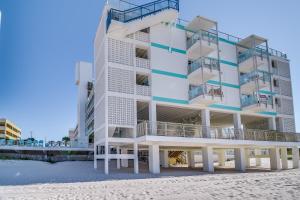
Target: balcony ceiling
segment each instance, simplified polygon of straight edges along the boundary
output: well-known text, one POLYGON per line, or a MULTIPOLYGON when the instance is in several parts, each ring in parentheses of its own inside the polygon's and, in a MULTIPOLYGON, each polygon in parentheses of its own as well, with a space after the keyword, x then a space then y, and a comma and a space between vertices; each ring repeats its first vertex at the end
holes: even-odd
POLYGON ((198 16, 194 18, 186 27, 187 30, 194 32, 198 32, 200 30, 208 30, 213 28, 216 27, 217 23, 217 22, 211 20, 200 16, 198 16))
POLYGON ((243 39, 237 43, 238 45, 243 47, 246 48, 252 48, 253 46, 253 42, 255 42, 255 46, 261 45, 262 44, 268 40, 264 38, 256 35, 251 35, 243 39))

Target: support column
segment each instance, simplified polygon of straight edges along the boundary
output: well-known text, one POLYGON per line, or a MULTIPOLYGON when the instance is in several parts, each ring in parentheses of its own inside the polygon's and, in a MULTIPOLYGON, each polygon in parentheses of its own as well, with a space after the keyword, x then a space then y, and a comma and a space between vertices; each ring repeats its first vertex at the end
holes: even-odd
POLYGON ((218 150, 218 154, 217 152, 218 156, 218 158, 219 166, 220 166, 224 167, 225 165, 226 158, 224 157, 226 157, 225 152, 225 150, 218 150))
POLYGON ((276 130, 276 118, 274 117, 272 117, 268 119, 268 122, 269 130, 276 130))
POLYGON ((152 101, 149 104, 149 120, 150 122, 149 127, 150 125, 148 134, 151 135, 157 135, 157 130, 156 126, 157 118, 156 103, 152 101))
POLYGON ((149 148, 149 171, 154 174, 159 174, 160 172, 160 167, 159 150, 159 146, 155 144, 154 145, 150 145, 149 148))
POLYGON ((203 170, 206 172, 214 172, 214 165, 213 152, 213 148, 211 147, 204 147, 202 148, 203 166, 203 170))
MULTIPOLYGON (((117 169, 120 169, 120 160, 118 157, 117 162, 117 169)), ((118 156, 120 153, 120 147, 118 146, 117 145, 116 149, 118 156)))
POLYGON ((201 117, 202 123, 203 129, 202 127, 203 136, 207 138, 210 138, 211 137, 210 130, 210 110, 206 109, 202 110, 201 111, 201 117))
POLYGON ((107 174, 109 173, 109 148, 108 141, 106 141, 105 144, 105 151, 104 166, 104 173, 107 174))
POLYGON ((256 157, 259 156, 261 155, 261 150, 259 149, 255 149, 255 154, 256 166, 261 166, 261 158, 260 157, 256 157))
MULTIPOLYGON (((242 129, 241 117, 240 113, 234 113, 233 116, 234 125, 235 133, 238 137, 242 132, 241 133, 242 129)), ((242 138, 240 139, 243 139, 243 136, 241 135, 242 138)))
POLYGON ((270 154, 269 152, 270 156, 270 162, 271 170, 279 170, 281 169, 280 162, 280 157, 279 148, 277 147, 273 148, 272 148, 269 150, 270 154))
POLYGON ((97 161, 98 150, 98 146, 96 145, 94 145, 94 169, 97 169, 98 168, 97 161))
POLYGON ((293 166, 294 170, 295 168, 299 168, 299 148, 297 147, 293 147, 292 150, 292 154, 293 166))
POLYGON ((195 168, 195 152, 193 151, 188 151, 188 167, 193 168, 195 168))
POLYGON ((251 152, 247 149, 245 149, 245 153, 246 167, 247 168, 251 167, 251 162, 249 152, 251 152))
POLYGON ((288 169, 288 161, 287 148, 281 148, 280 151, 281 151, 281 155, 282 169, 286 169, 284 170, 288 169))
MULTIPOLYGON (((127 168, 128 166, 128 159, 121 159, 121 167, 127 168)), ((123 148, 121 148, 121 154, 128 154, 128 150, 123 148)))
POLYGON ((163 150, 163 156, 162 161, 163 159, 162 165, 164 168, 168 168, 169 166, 169 159, 168 155, 169 151, 167 150, 163 150))
POLYGON ((138 144, 136 143, 134 143, 134 173, 137 174, 139 173, 139 168, 138 153, 138 144))
POLYGON ((235 165, 235 169, 239 171, 245 172, 246 170, 246 165, 245 152, 245 148, 241 147, 242 148, 238 148, 234 149, 234 153, 235 165))

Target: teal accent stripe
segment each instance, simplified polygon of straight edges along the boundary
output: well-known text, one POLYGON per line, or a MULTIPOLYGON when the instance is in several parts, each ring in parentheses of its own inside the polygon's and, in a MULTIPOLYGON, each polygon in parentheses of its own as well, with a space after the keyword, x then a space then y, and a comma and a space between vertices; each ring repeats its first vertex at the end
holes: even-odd
POLYGON ((274 92, 262 90, 260 90, 259 93, 264 94, 272 95, 276 95, 276 93, 274 92))
POLYGON ((185 26, 178 24, 176 24, 176 28, 183 30, 185 30, 185 26))
POLYGON ((152 69, 152 73, 164 75, 174 77, 185 79, 187 79, 187 75, 180 74, 171 72, 164 71, 155 69, 152 69))
POLYGON ((169 50, 167 51, 171 50, 171 52, 175 52, 183 54, 186 54, 186 50, 183 50, 175 48, 171 48, 168 46, 162 44, 156 43, 151 43, 151 46, 158 48, 164 49, 165 50, 169 50))
MULTIPOLYGON (((221 82, 222 86, 234 88, 238 89, 241 87, 239 85, 235 85, 233 84, 222 82, 222 84, 221 82)), ((218 81, 213 80, 210 80, 206 82, 208 83, 218 85, 220 85, 220 82, 218 81)))
POLYGON ((238 67, 238 64, 237 63, 229 62, 231 61, 220 60, 220 63, 228 65, 235 67, 238 67))
POLYGON ((241 108, 239 107, 228 106, 219 104, 213 104, 209 105, 209 107, 214 108, 222 109, 229 110, 237 111, 241 111, 241 108))
POLYGON ((278 114, 275 112, 257 112, 260 114, 268 115, 275 116, 278 114))
POLYGON ((151 98, 156 101, 168 102, 170 103, 185 104, 189 104, 189 101, 185 100, 181 100, 177 99, 169 98, 154 96, 151 98))

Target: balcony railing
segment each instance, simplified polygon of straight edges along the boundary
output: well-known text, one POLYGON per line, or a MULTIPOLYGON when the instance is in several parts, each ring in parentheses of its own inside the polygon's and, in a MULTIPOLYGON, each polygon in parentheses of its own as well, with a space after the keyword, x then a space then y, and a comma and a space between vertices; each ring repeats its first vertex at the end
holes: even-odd
POLYGON ((245 51, 238 55, 238 63, 241 63, 254 56, 257 56, 262 59, 263 58, 268 56, 266 55, 268 55, 266 50, 261 48, 255 48, 255 50, 253 49, 249 49, 245 51))
POLYGON ((207 95, 213 97, 211 98, 218 97, 223 97, 223 91, 222 91, 220 86, 213 85, 207 84, 203 84, 199 86, 189 86, 191 87, 189 91, 189 99, 191 100, 199 96, 203 95, 207 95))
POLYGON ((150 60, 148 59, 140 58, 136 57, 136 67, 148 69, 150 69, 150 60))
POLYGON ((207 57, 203 57, 201 58, 200 58, 191 62, 192 63, 188 65, 188 72, 189 74, 195 71, 200 68, 206 68, 212 71, 213 70, 220 70, 219 65, 219 61, 216 59, 207 57))
POLYGON ((269 82, 271 81, 271 77, 270 73, 263 71, 253 71, 251 72, 240 76, 240 85, 243 85, 249 82, 254 81, 257 79, 259 79, 263 81, 264 82, 269 82))
POLYGON ((108 15, 106 23, 107 31, 112 21, 113 20, 125 23, 138 19, 144 18, 145 17, 162 11, 168 9, 173 9, 179 11, 179 0, 158 0, 153 2, 152 2, 139 6, 129 9, 123 11, 115 9, 111 9, 108 13, 108 15))
POLYGON ((230 128, 214 127, 207 127, 199 125, 189 124, 176 123, 166 122, 162 122, 140 121, 137 126, 137 137, 148 136, 159 136, 174 137, 197 138, 216 139, 239 140, 267 141, 286 142, 300 142, 300 134, 294 133, 286 133, 269 130, 239 129, 230 128), (210 135, 204 134, 204 130, 209 130, 210 135))
POLYGON ((151 87, 149 86, 140 85, 136 85, 136 94, 138 95, 147 96, 151 96, 151 87))
POLYGON ((218 40, 217 33, 213 32, 203 31, 205 30, 201 30, 198 32, 193 34, 191 38, 188 39, 187 44, 187 49, 189 49, 191 47, 197 42, 201 40, 207 41, 210 45, 210 43, 217 44, 218 42, 218 40))
POLYGON ((136 40, 147 43, 151 42, 150 41, 150 35, 151 34, 147 33, 141 31, 137 31, 139 32, 133 33, 127 36, 128 38, 136 40))
POLYGON ((259 95, 259 97, 252 95, 248 96, 246 96, 241 98, 241 103, 242 107, 245 107, 253 105, 265 105, 267 107, 269 105, 273 105, 273 98, 271 97, 269 97, 265 95, 259 95))

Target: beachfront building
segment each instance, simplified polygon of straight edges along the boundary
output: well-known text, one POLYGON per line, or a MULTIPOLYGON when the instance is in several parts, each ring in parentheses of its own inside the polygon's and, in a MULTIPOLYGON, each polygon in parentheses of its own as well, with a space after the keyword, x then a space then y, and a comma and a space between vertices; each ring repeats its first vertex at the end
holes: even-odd
POLYGON ((21 129, 19 128, 12 122, 7 119, 3 119, 5 118, 1 119, 0 120, 0 139, 13 140, 19 140, 21 137, 21 129))
POLYGON ((230 149, 233 153, 236 169, 242 171, 250 167, 249 158, 256 157, 256 165, 260 165, 260 158, 263 151, 270 159, 271 169, 287 169, 287 149, 292 149, 293 167, 297 169, 299 162, 299 135, 295 133, 295 125, 289 61, 286 54, 270 48, 267 39, 253 34, 245 38, 240 38, 223 33, 218 28, 218 22, 198 16, 188 22, 179 19, 179 0, 158 0, 141 6, 129 4, 130 8, 122 8, 118 5, 108 4, 104 7, 94 42, 94 65, 95 69, 94 96, 94 140, 95 156, 94 167, 97 168, 97 160, 104 160, 104 169, 106 174, 115 159, 117 168, 128 167, 129 160, 137 174, 139 170, 139 157, 146 155, 150 173, 160 173, 161 167, 170 167, 170 158, 182 153, 186 155, 188 166, 195 167, 195 158, 201 156, 204 171, 214 172, 214 155, 217 155, 219 164, 224 166, 225 154, 230 149))
POLYGON ((75 128, 69 130, 69 134, 71 147, 76 147, 87 148, 93 144, 94 132, 93 134, 94 122, 94 105, 93 98, 94 100, 93 83, 93 67, 91 63, 83 62, 81 61, 76 63, 75 72, 75 77, 77 88, 77 124, 75 128))

